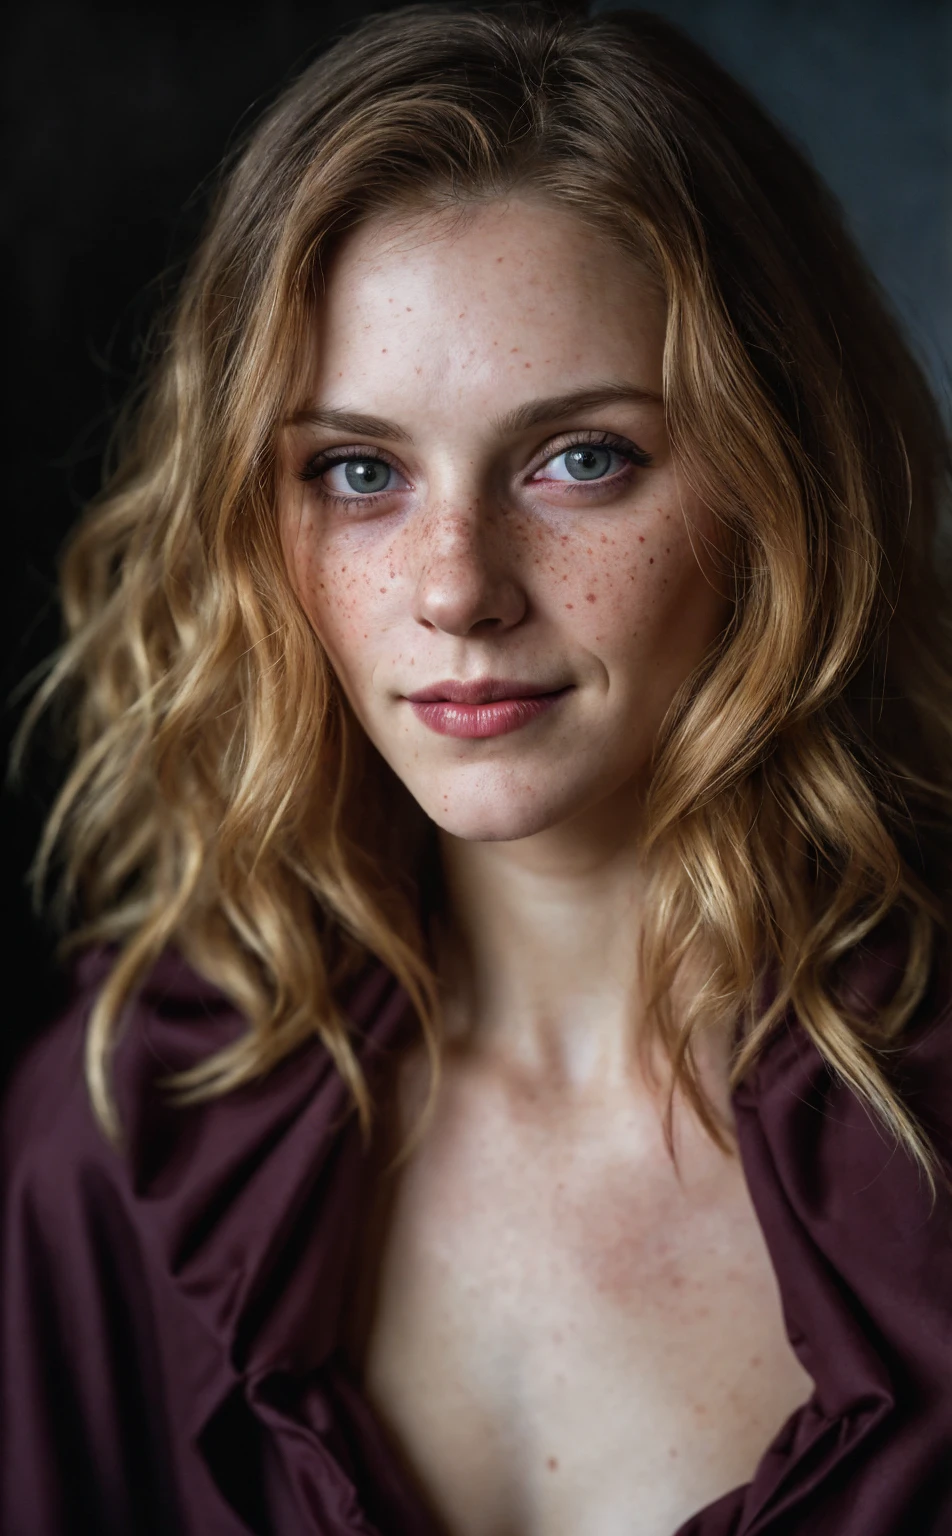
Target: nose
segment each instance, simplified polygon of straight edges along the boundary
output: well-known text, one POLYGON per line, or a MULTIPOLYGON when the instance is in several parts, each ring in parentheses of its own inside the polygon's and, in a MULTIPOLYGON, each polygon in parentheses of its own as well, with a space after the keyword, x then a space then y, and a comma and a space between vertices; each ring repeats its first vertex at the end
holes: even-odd
POLYGON ((528 598, 519 576, 511 540, 500 525, 500 515, 475 501, 468 506, 430 508, 421 519, 416 552, 419 573, 415 593, 415 618, 422 626, 460 636, 508 629, 519 623, 526 611, 528 598))

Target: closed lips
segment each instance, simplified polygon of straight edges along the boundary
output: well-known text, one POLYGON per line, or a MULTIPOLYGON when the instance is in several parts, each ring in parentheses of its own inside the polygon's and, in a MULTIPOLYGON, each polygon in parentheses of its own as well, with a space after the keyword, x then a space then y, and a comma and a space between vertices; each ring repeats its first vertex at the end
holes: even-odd
POLYGON ((471 705, 485 704, 507 699, 529 698, 552 694, 566 691, 566 685, 539 684, 505 679, 487 679, 468 682, 446 680, 405 696, 409 701, 418 703, 437 702, 471 705))

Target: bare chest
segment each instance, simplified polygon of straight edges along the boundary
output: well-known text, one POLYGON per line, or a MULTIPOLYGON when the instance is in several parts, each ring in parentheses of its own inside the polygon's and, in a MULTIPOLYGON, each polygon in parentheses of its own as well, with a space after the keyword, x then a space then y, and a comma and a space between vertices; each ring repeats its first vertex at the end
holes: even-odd
POLYGON ((702 1137, 682 1139, 679 1179, 661 1142, 646 1150, 642 1127, 562 1125, 489 1101, 451 1095, 430 1136, 398 1179, 377 1236, 374 1291, 360 1350, 365 1389, 451 1536, 631 1536, 669 1536, 693 1512, 749 1478, 771 1438, 813 1388, 786 1339, 774 1275, 740 1166, 702 1137))

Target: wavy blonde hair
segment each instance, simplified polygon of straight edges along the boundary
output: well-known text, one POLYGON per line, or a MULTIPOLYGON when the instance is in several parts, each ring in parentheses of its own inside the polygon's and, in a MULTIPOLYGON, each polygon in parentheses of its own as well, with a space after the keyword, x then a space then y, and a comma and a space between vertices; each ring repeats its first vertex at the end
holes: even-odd
POLYGON ((185 1098, 212 1097, 256 1077, 316 1031, 349 1084, 366 1128, 374 1108, 338 1000, 343 979, 372 953, 407 987, 438 1069, 439 993, 419 897, 428 836, 409 797, 362 735, 289 582, 275 524, 276 427, 298 400, 322 272, 336 241, 364 219, 404 208, 447 209, 526 190, 574 213, 649 265, 666 292, 665 402, 673 446, 694 486, 722 520, 734 616, 715 650, 673 699, 656 749, 644 841, 653 883, 641 945, 655 1032, 712 1135, 723 1135, 700 1084, 691 1043, 717 1018, 744 1021, 734 1080, 746 1073, 776 1021, 791 1004, 818 1050, 928 1172, 930 1149, 888 1076, 887 1054, 925 993, 936 931, 946 928, 952 851, 952 582, 937 540, 950 463, 940 412, 819 178, 750 97, 679 31, 640 12, 583 17, 550 8, 419 4, 363 21, 313 63, 267 113, 228 172, 113 474, 70 542, 61 577, 68 639, 32 709, 65 699, 77 751, 38 852, 38 879, 57 856, 75 943, 115 943, 117 958, 90 1017, 86 1062, 92 1102, 105 1129, 119 1133, 109 1088, 109 1054, 124 1007, 164 947, 174 944, 243 1011, 247 1032, 175 1082, 185 1098), (908 957, 896 994, 870 1019, 838 989, 839 962, 891 912, 903 915, 908 957), (687 953, 703 953, 705 979, 684 1016, 673 1018, 670 984, 687 953), (770 974, 777 992, 764 1012, 760 988, 770 974))

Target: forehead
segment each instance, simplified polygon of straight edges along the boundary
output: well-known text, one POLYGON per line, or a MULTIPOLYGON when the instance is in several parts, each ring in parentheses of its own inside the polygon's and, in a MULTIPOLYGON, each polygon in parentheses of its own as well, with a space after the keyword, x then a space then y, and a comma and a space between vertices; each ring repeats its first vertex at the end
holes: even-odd
POLYGON ((457 390, 489 373, 495 387, 518 376, 534 385, 586 374, 630 376, 634 365, 645 388, 660 391, 665 319, 664 297, 647 269, 617 243, 570 212, 535 199, 515 198, 458 210, 374 217, 346 235, 326 266, 324 295, 315 314, 317 384, 324 389, 343 379, 384 387, 387 379, 401 373, 409 380, 438 376, 457 390))

